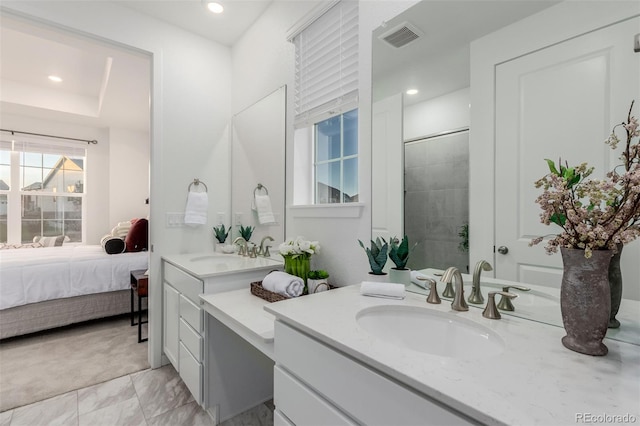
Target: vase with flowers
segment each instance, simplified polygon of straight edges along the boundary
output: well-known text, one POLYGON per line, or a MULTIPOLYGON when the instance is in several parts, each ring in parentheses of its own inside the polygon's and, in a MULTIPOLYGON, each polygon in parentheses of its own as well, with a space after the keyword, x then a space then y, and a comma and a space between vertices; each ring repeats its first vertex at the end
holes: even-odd
MULTIPOLYGON (((563 344, 569 349, 592 355, 605 355, 608 349, 602 342, 609 323, 613 305, 616 311, 621 295, 621 280, 612 287, 609 281, 609 272, 614 254, 619 254, 623 245, 640 237, 640 143, 634 141, 640 134, 637 120, 632 114, 633 101, 625 121, 615 126, 605 143, 615 150, 620 142, 616 132, 622 128, 627 134, 621 157, 622 164, 608 172, 605 179, 587 179, 594 170, 585 163, 575 167, 546 159, 550 172, 536 182, 536 187, 544 189, 536 201, 542 209, 541 222, 547 225, 553 223, 561 228, 560 233, 547 240, 546 250, 549 254, 554 253, 560 248, 564 267, 561 291, 561 306, 563 321, 567 335, 563 339, 563 344), (612 301, 612 294, 617 300, 612 301)), ((532 240, 530 245, 539 244, 545 237, 539 237, 532 240)))
POLYGON ((310 269, 310 259, 313 254, 318 253, 320 249, 320 245, 318 241, 309 241, 300 236, 296 237, 298 238, 285 240, 279 247, 279 252, 284 259, 284 263, 285 272, 299 277, 303 279, 305 286, 304 293, 307 293, 307 280, 310 269))

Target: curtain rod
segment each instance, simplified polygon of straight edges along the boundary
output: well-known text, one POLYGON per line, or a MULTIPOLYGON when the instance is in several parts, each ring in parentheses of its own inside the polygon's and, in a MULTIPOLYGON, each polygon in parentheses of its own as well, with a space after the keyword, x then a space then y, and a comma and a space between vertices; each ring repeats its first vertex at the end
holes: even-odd
POLYGON ((98 144, 98 140, 92 140, 82 139, 67 137, 51 135, 43 134, 28 132, 14 130, 4 129, 0 129, 0 131, 4 132, 8 132, 13 135, 17 133, 20 134, 45 137, 61 139, 74 141, 85 142, 88 144, 98 144))

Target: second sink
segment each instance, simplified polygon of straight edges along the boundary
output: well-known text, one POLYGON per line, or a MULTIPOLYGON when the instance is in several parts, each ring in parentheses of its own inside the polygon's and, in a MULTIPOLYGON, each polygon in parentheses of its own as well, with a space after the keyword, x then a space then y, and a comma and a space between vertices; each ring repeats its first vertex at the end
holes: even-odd
POLYGON ((392 344, 416 351, 451 358, 474 358, 497 355, 505 349, 505 343, 499 335, 488 328, 469 320, 451 314, 420 307, 408 306, 382 305, 363 309, 357 313, 356 318, 358 325, 369 333, 377 338, 392 344))

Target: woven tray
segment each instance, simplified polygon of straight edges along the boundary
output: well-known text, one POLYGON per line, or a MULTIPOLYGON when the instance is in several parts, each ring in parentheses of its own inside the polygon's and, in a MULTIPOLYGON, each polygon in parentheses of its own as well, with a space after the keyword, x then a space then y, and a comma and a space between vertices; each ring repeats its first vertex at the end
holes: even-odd
MULTIPOLYGON (((284 296, 280 294, 272 292, 263 288, 262 285, 262 280, 257 282, 252 282, 250 285, 251 294, 269 302, 275 302, 289 299, 289 297, 284 296)), ((333 289, 337 287, 332 285, 329 285, 329 289, 333 289)), ((307 293, 302 294, 306 295, 307 293)))

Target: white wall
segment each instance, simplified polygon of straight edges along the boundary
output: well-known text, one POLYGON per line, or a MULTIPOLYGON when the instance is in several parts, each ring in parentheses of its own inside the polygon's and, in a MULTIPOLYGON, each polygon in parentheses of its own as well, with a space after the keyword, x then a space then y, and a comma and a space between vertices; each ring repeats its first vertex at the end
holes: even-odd
POLYGON ((112 127, 109 131, 109 174, 103 178, 108 178, 109 184, 109 225, 114 227, 116 223, 136 218, 149 216, 149 207, 145 202, 149 195, 150 137, 148 133, 112 127))
POLYGON ((441 132, 459 129, 470 126, 470 93, 469 88, 464 88, 423 102, 408 106, 404 108, 404 115, 403 134, 404 140, 408 140, 436 134, 441 132))
POLYGON ((196 35, 110 2, 18 1, 3 1, 3 10, 59 25, 69 29, 148 52, 152 55, 152 118, 150 243, 154 249, 150 257, 150 361, 152 368, 160 365, 161 343, 161 318, 162 306, 160 280, 160 256, 164 254, 212 250, 213 238, 209 225, 204 228, 166 228, 166 212, 184 212, 188 184, 197 177, 209 186, 209 222, 213 223, 216 211, 229 209, 228 125, 231 115, 231 62, 230 49, 196 35))
MULTIPOLYGON (((368 241, 371 235, 371 129, 371 32, 381 23, 415 4, 416 0, 397 0, 393 1, 360 1, 360 12, 359 29, 360 34, 359 137, 359 158, 360 201, 363 205, 359 217, 342 218, 331 215, 331 209, 320 209, 311 217, 301 217, 291 208, 293 197, 293 126, 289 124, 287 130, 286 177, 287 181, 286 196, 288 209, 286 219, 286 237, 301 235, 311 240, 319 240, 323 251, 312 258, 312 267, 326 269, 331 273, 332 282, 338 285, 354 284, 361 281, 369 270, 368 260, 356 240, 368 241)), ((286 32, 315 7, 318 2, 296 2, 276 0, 232 49, 234 80, 234 110, 241 109, 283 84, 288 84, 287 123, 293 123, 294 63, 294 46, 286 41, 286 32)))

